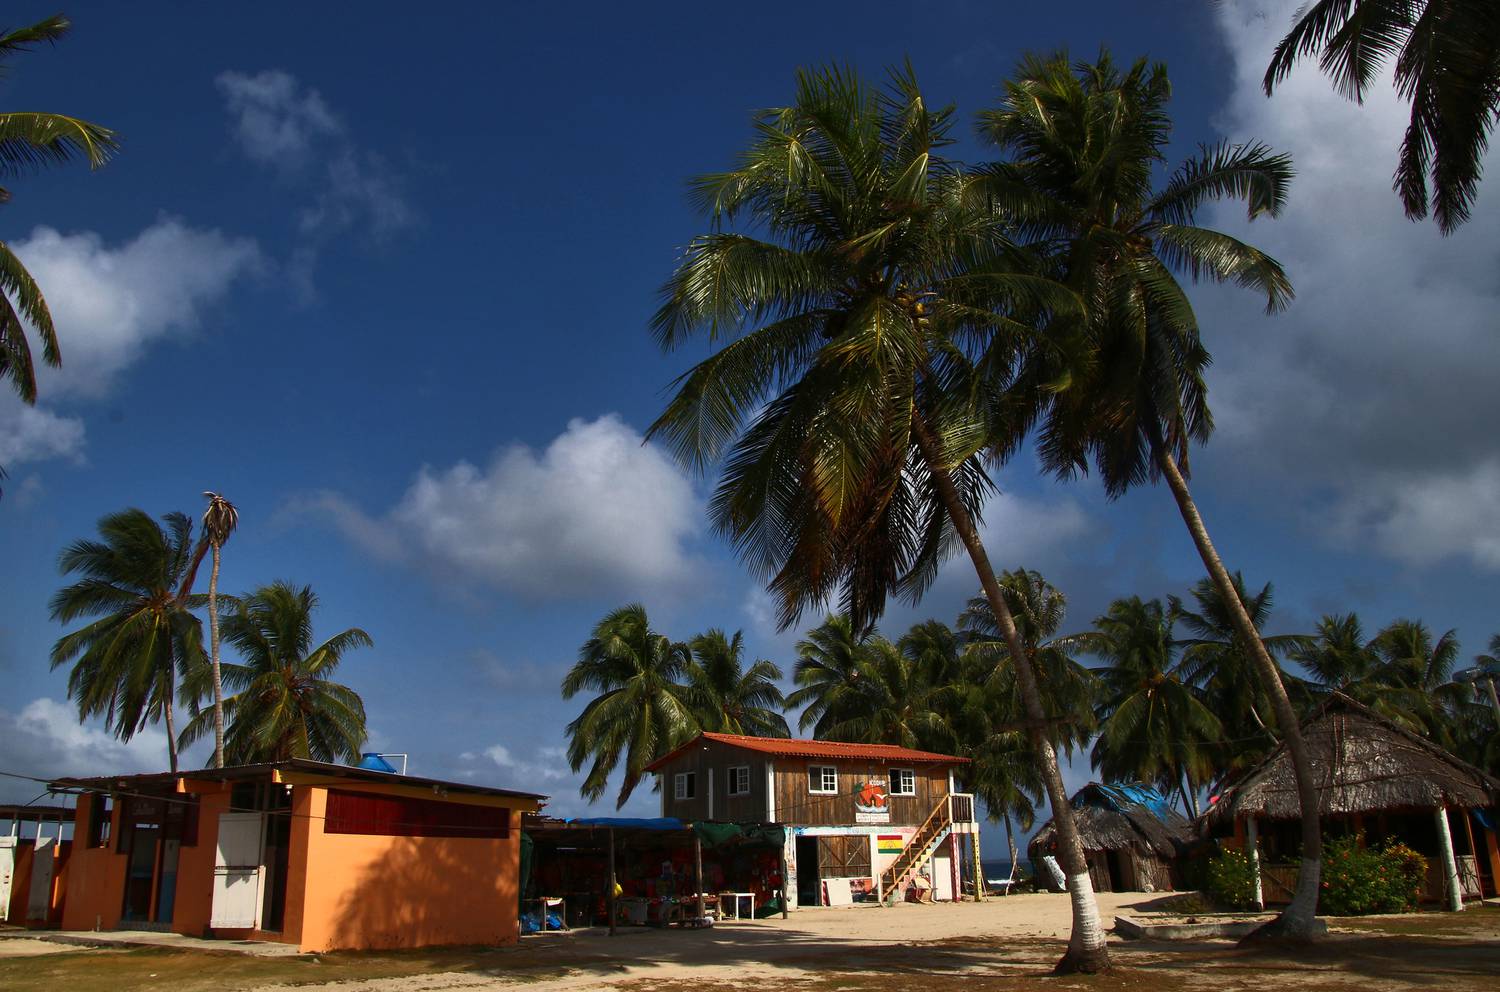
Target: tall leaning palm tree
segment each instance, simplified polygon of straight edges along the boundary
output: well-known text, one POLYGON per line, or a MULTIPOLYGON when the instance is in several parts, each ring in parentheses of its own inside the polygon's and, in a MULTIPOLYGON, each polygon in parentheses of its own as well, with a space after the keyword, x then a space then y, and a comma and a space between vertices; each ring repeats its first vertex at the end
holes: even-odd
MULTIPOLYGON (((104 165, 119 146, 112 131, 78 118, 43 112, 0 112, 0 181, 7 182, 41 165, 65 163, 82 158, 92 169, 104 165)), ((33 327, 41 340, 43 361, 54 368, 61 365, 61 352, 54 324, 42 291, 6 242, 0 241, 0 379, 8 378, 24 402, 30 404, 36 401, 35 367, 25 325, 33 327)), ((72 26, 66 17, 57 15, 32 25, 0 34, 0 67, 13 56, 61 40, 72 26)), ((0 204, 10 200, 10 191, 0 186, 0 204)))
POLYGON ((370 635, 360 628, 348 628, 314 645, 312 616, 319 602, 311 587, 276 582, 232 601, 232 608, 223 621, 224 637, 243 660, 209 672, 200 667, 195 699, 205 695, 204 676, 234 691, 208 712, 197 712, 181 733, 180 746, 185 747, 208 734, 223 714, 230 722, 215 761, 245 764, 303 758, 340 763, 356 761, 367 737, 365 708, 358 692, 331 679, 348 651, 374 645, 370 635))
POLYGON ((203 492, 209 504, 203 515, 201 543, 191 571, 195 575, 205 545, 212 550, 212 562, 208 595, 212 680, 213 718, 215 742, 214 767, 223 768, 225 759, 225 727, 220 656, 220 638, 218 604, 218 581, 221 564, 222 547, 239 524, 237 509, 221 495, 213 492, 203 492))
POLYGON ((697 471, 724 464, 710 511, 716 525, 780 600, 782 627, 795 623, 803 609, 838 598, 858 630, 874 624, 890 594, 920 597, 948 553, 966 551, 1007 639, 1057 822, 1064 862, 1074 895, 1075 927, 1061 970, 1108 968, 1108 950, 1055 755, 1044 734, 1045 717, 1033 672, 979 535, 978 516, 989 487, 979 453, 996 441, 985 418, 987 382, 976 370, 1006 365, 1018 339, 1031 333, 1035 312, 1077 305, 1077 298, 1028 270, 1029 258, 1009 244, 1003 219, 974 206, 969 177, 944 155, 953 112, 928 106, 909 67, 895 72, 883 93, 840 69, 799 72, 794 103, 755 116, 756 137, 736 168, 693 181, 694 196, 712 228, 691 242, 667 286, 653 326, 664 349, 704 334, 717 350, 678 380, 676 394, 649 432, 697 471))
POLYGON ((1393 64, 1395 90, 1411 106, 1409 124, 1401 145, 1393 184, 1410 219, 1425 219, 1430 208, 1443 234, 1450 233, 1469 218, 1482 175, 1483 157, 1500 114, 1500 6, 1492 0, 1320 0, 1302 7, 1290 32, 1278 43, 1262 83, 1269 97, 1298 61, 1314 54, 1340 94, 1361 103, 1387 65, 1393 64))
POLYGON ((1291 300, 1292 288, 1279 263, 1246 242, 1195 223, 1202 206, 1219 200, 1245 201, 1250 218, 1276 215, 1283 206, 1292 173, 1289 159, 1258 143, 1204 147, 1155 190, 1154 181, 1170 136, 1170 86, 1164 66, 1140 61, 1123 71, 1104 53, 1094 63, 1071 64, 1065 55, 1027 59, 1006 87, 1002 105, 981 115, 980 134, 1007 155, 977 188, 995 208, 1016 219, 1036 249, 1047 253, 1056 275, 1087 301, 1087 314, 1052 321, 1052 346, 1032 349, 1013 389, 1039 417, 1038 453, 1049 470, 1068 478, 1094 464, 1111 498, 1147 481, 1166 480, 1208 573, 1230 608, 1236 632, 1251 652, 1260 679, 1270 694, 1295 768, 1302 808, 1302 869, 1294 901, 1261 936, 1311 937, 1314 933, 1321 845, 1316 787, 1290 699, 1212 541, 1187 483, 1189 446, 1207 441, 1213 427, 1203 377, 1209 358, 1190 302, 1176 275, 1235 284, 1261 293, 1273 313, 1291 300))
POLYGON ((80 577, 51 597, 51 619, 64 624, 91 617, 87 624, 59 638, 51 652, 52 668, 72 663, 67 690, 78 706, 80 720, 102 716, 107 729, 125 742, 157 719, 165 723, 170 771, 177 771, 178 755, 174 716, 174 698, 204 666, 201 624, 191 611, 201 604, 201 597, 181 596, 178 589, 191 557, 192 521, 183 513, 170 513, 159 523, 140 509, 129 509, 104 517, 99 523, 99 540, 79 540, 64 550, 59 560, 60 571, 80 577))
POLYGON ((569 764, 574 772, 591 765, 579 793, 592 802, 606 791, 609 776, 617 770, 623 774, 616 807, 622 807, 646 773, 645 767, 700 729, 683 681, 692 663, 690 647, 652 630, 644 607, 635 603, 610 612, 596 626, 561 685, 564 700, 586 691, 597 693, 567 727, 569 764))
POLYGON ((687 671, 687 692, 699 724, 703 730, 753 736, 789 737, 789 729, 783 713, 786 704, 777 682, 782 676, 782 670, 769 660, 757 659, 746 669, 743 662, 744 650, 742 631, 737 631, 731 636, 716 628, 695 637, 690 643, 692 662, 687 671))

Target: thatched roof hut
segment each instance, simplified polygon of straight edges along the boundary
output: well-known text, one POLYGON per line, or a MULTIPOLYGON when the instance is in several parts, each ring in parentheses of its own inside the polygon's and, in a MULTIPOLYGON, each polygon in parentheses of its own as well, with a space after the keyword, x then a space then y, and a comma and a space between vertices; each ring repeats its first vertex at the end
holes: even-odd
MULTIPOLYGON (((1097 891, 1141 890, 1156 891, 1175 887, 1173 865, 1190 838, 1190 823, 1154 791, 1142 785, 1109 785, 1091 782, 1072 797, 1075 821, 1088 861, 1094 886, 1097 891)), ((1056 835, 1054 823, 1049 819, 1028 844, 1028 854, 1034 862, 1056 851, 1056 835)))
MULTIPOLYGON (((1342 694, 1336 694, 1302 726, 1302 734, 1319 787, 1320 816, 1368 814, 1398 810, 1430 810, 1436 807, 1469 809, 1489 807, 1500 797, 1500 782, 1421 736, 1410 731, 1342 694)), ((1226 822, 1239 815, 1269 820, 1295 820, 1301 815, 1291 759, 1283 746, 1224 790, 1207 815, 1209 823, 1226 822)))
MULTIPOLYGON (((1476 830, 1468 811, 1490 807, 1500 800, 1500 781, 1465 762, 1430 741, 1344 695, 1334 692, 1326 703, 1302 724, 1301 731, 1318 788, 1319 814, 1326 830, 1342 828, 1362 837, 1373 827, 1375 836, 1404 841, 1430 857, 1429 895, 1458 910, 1464 896, 1479 896, 1500 879, 1500 853, 1492 830, 1476 830)), ((1264 874, 1270 900, 1290 893, 1295 886, 1295 866, 1268 866, 1261 872, 1259 849, 1269 839, 1268 852, 1280 850, 1283 862, 1298 844, 1295 823, 1301 814, 1291 757, 1283 745, 1225 789, 1202 819, 1205 833, 1223 833, 1232 826, 1235 842, 1250 853, 1257 867, 1257 894, 1264 874)))

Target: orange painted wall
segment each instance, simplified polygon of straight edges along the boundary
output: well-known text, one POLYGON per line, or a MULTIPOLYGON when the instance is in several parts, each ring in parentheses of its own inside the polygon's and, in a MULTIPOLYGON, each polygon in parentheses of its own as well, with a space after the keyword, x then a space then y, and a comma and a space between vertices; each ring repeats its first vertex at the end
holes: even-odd
MULTIPOLYGON (((99 797, 86 793, 80 796, 75 814, 74 849, 69 859, 61 927, 66 930, 94 930, 97 924, 102 930, 117 928, 122 908, 127 858, 115 853, 113 847, 93 848, 84 846, 99 797)), ((112 813, 110 838, 118 837, 121 805, 117 804, 112 813)))
POLYGON ((191 846, 183 845, 179 850, 176 889, 172 915, 172 930, 178 933, 195 936, 204 936, 210 920, 219 813, 228 809, 230 798, 228 789, 222 786, 219 791, 199 794, 197 843, 191 846))
MULTIPOLYGON (((510 837, 503 839, 374 836, 324 833, 327 789, 303 786, 296 791, 307 791, 305 861, 289 873, 289 882, 299 881, 302 892, 297 918, 303 952, 344 948, 377 949, 452 944, 512 945, 519 937, 517 915, 520 815, 512 810, 510 837)), ((289 888, 288 925, 293 913, 289 888)))

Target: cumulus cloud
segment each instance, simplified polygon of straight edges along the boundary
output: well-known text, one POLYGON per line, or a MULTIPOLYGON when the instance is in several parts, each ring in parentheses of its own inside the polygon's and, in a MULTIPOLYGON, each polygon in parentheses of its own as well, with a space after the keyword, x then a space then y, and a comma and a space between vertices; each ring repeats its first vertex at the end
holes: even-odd
POLYGON ((465 461, 447 468, 422 467, 401 500, 386 513, 373 517, 342 496, 325 492, 292 507, 324 513, 354 542, 379 557, 417 562, 466 584, 475 580, 530 598, 567 597, 606 592, 637 596, 648 591, 683 587, 699 570, 690 545, 700 529, 704 511, 689 479, 661 450, 643 443, 640 434, 612 414, 590 421, 575 419, 542 452, 520 444, 502 448, 484 468, 465 461))
POLYGON ((272 169, 285 183, 305 189, 310 200, 296 215, 298 241, 291 251, 287 271, 306 297, 314 296, 313 275, 324 247, 335 237, 361 233, 377 244, 416 224, 419 216, 405 195, 402 178, 380 155, 358 144, 342 121, 330 109, 320 93, 283 70, 272 69, 253 74, 233 71, 222 72, 216 81, 231 119, 231 130, 244 153, 252 161, 272 169))
POLYGON ((39 367, 44 396, 77 395, 96 397, 108 391, 117 376, 154 341, 199 327, 204 309, 222 299, 236 280, 260 267, 260 252, 253 239, 228 236, 216 229, 193 228, 176 217, 165 216, 127 242, 110 246, 95 232, 62 233, 50 227, 39 227, 12 247, 45 292, 62 345, 63 368, 55 371, 39 367))
POLYGON ((38 390, 42 406, 28 407, 12 394, 0 395, 0 466, 57 458, 80 459, 86 443, 83 419, 58 410, 55 404, 98 399, 110 393, 122 372, 139 359, 154 342, 198 329, 205 312, 222 300, 236 281, 260 268, 262 257, 254 240, 229 236, 216 229, 194 228, 176 217, 164 216, 130 240, 112 246, 95 232, 62 233, 44 225, 10 246, 44 291, 57 328, 63 361, 60 370, 37 363, 38 390))
MULTIPOLYGON (((1431 222, 1413 224, 1405 218, 1390 181, 1409 111, 1388 86, 1377 86, 1362 106, 1342 99, 1312 61, 1295 72, 1270 100, 1259 89, 1273 46, 1291 23, 1297 0, 1241 0, 1218 6, 1218 26, 1231 55, 1233 88, 1217 123, 1232 140, 1260 139, 1293 156, 1297 172, 1285 214, 1278 220, 1246 223, 1242 211, 1222 210, 1203 219, 1265 248, 1285 264, 1299 294, 1288 313, 1269 318, 1256 315, 1253 301, 1231 291, 1202 290, 1199 312, 1216 364, 1211 383, 1220 429, 1212 457, 1215 472, 1246 480, 1251 486, 1314 492, 1303 511, 1350 545, 1369 546, 1414 565, 1460 554, 1481 568, 1500 568, 1500 516, 1493 509, 1500 497, 1500 439, 1492 428, 1500 419, 1500 394, 1492 386, 1500 365, 1500 187, 1484 185, 1472 222, 1445 239, 1431 222)), ((1500 176, 1500 151, 1491 150, 1487 173, 1500 176)))
MULTIPOLYGON (((162 771, 168 763, 165 733, 155 728, 148 728, 124 743, 94 724, 79 724, 76 710, 71 703, 43 697, 33 700, 15 713, 0 708, 0 740, 5 741, 5 770, 44 779, 71 776, 162 771)), ((12 779, 0 779, 0 796, 23 802, 34 798, 43 786, 12 779)))
POLYGON ((0 466, 58 458, 80 458, 84 444, 85 429, 81 418, 61 416, 46 409, 26 405, 12 395, 6 395, 0 402, 0 466))

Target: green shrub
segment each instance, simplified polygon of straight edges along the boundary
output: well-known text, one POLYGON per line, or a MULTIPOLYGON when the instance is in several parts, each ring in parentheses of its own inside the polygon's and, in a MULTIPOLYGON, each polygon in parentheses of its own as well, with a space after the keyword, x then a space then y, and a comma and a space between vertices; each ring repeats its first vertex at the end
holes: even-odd
POLYGON ((1230 909, 1254 909, 1254 874, 1250 858, 1243 852, 1225 849, 1208 861, 1205 888, 1208 895, 1218 904, 1230 909))
POLYGON ((1427 861, 1423 856, 1403 844, 1392 843, 1380 848, 1361 848, 1361 837, 1349 836, 1324 841, 1319 909, 1323 914, 1345 916, 1408 912, 1415 909, 1425 888, 1427 861))

